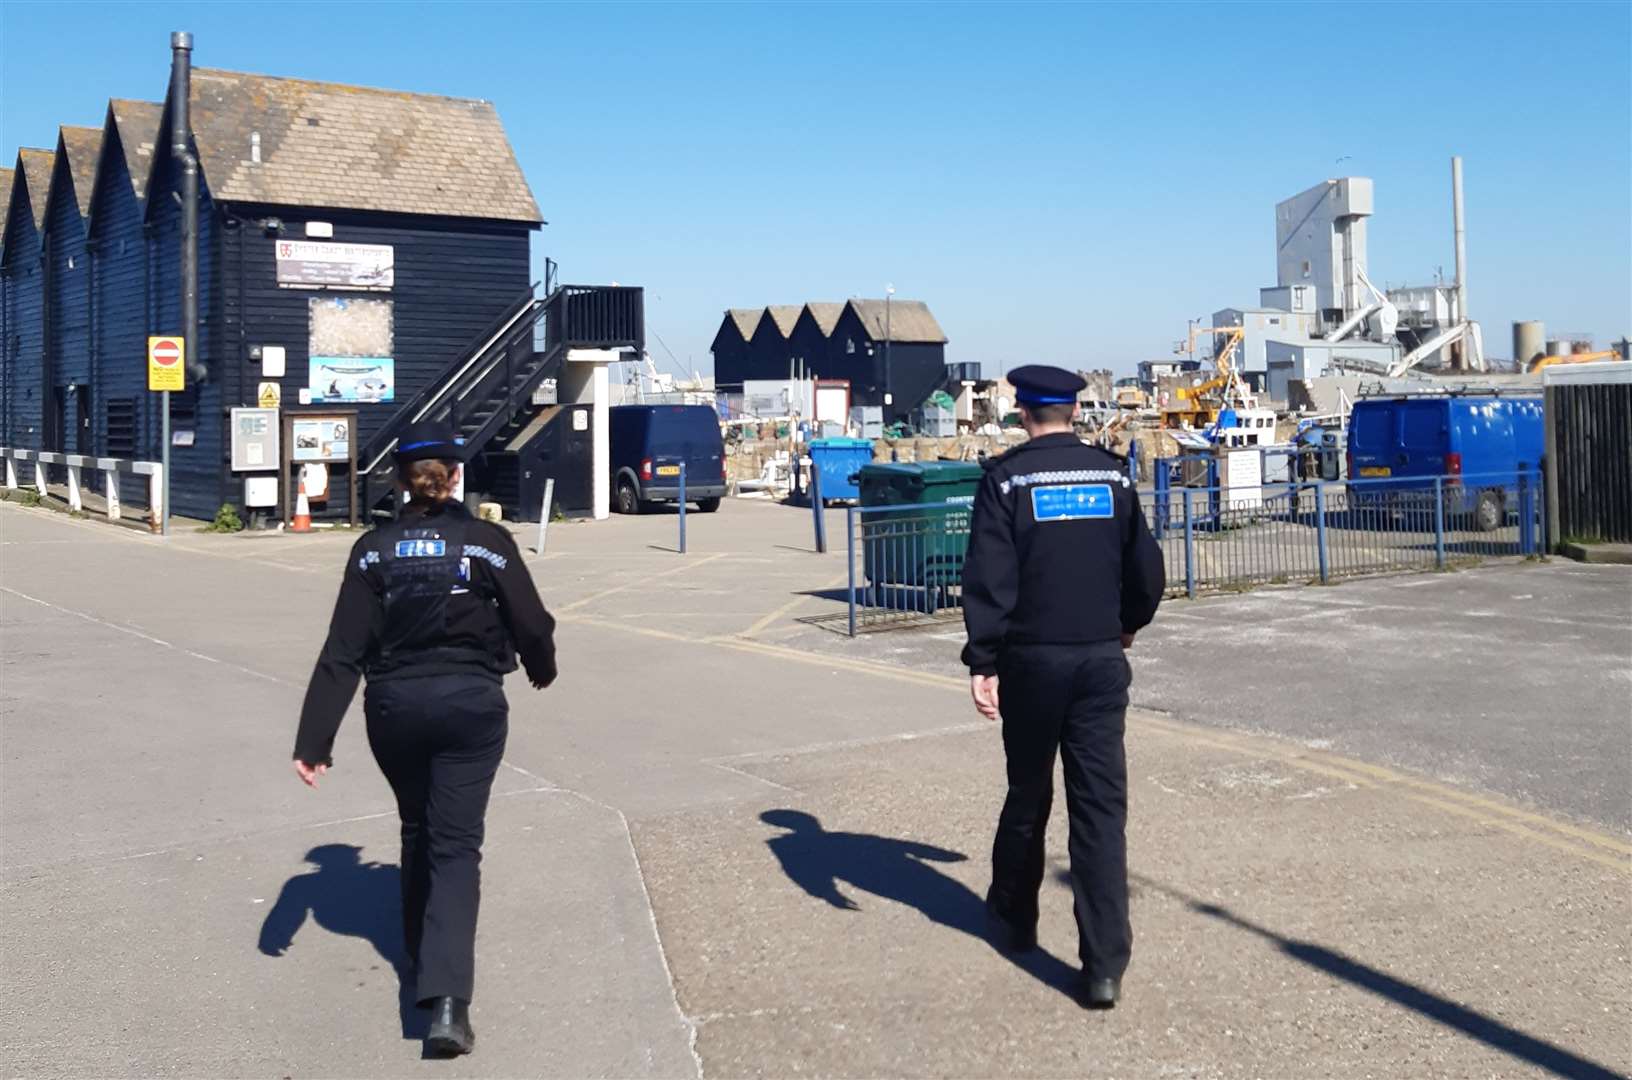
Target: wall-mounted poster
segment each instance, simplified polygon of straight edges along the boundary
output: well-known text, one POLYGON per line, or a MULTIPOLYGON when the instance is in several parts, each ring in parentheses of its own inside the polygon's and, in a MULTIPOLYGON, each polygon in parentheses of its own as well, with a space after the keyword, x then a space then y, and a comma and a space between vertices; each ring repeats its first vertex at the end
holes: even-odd
POLYGON ((388 402, 394 400, 394 360, 390 357, 339 357, 314 355, 310 357, 308 386, 313 403, 365 403, 388 402))
POLYGON ((276 279, 280 287, 314 289, 343 288, 384 291, 394 286, 394 248, 389 245, 354 244, 289 240, 278 240, 275 245, 276 279))
POLYGON ((344 462, 348 460, 351 422, 348 418, 322 417, 301 417, 292 420, 292 445, 291 460, 298 462, 331 461, 344 462))

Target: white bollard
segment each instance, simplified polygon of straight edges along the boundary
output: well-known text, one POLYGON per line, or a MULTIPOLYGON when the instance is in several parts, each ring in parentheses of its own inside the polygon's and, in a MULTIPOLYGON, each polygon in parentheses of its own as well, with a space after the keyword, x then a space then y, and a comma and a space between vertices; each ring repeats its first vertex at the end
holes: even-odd
POLYGON ((16 465, 14 460, 8 457, 5 462, 5 485, 8 490, 15 490, 19 487, 17 478, 16 465))
POLYGON ((43 499, 47 494, 47 489, 44 464, 37 461, 35 464, 35 487, 38 493, 43 499))
POLYGON ((163 466, 155 466, 149 477, 149 505, 151 517, 150 526, 155 533, 161 530, 163 518, 163 466))
POLYGON ((70 463, 67 467, 68 483, 68 498, 70 510, 74 512, 82 512, 83 507, 81 494, 80 477, 80 467, 70 463))
POLYGON ((553 498, 554 478, 549 476, 546 481, 540 516, 538 539, 535 548, 535 554, 542 554, 545 547, 547 532, 547 527, 552 509, 553 498))
POLYGON ((119 486, 117 472, 111 469, 103 471, 106 508, 108 520, 119 520, 121 516, 121 509, 119 501, 119 486))

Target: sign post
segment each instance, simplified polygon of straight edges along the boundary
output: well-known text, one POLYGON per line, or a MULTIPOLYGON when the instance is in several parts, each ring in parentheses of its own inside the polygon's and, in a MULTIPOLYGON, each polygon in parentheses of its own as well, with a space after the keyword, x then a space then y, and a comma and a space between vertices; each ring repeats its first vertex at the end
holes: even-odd
POLYGON ((162 535, 169 536, 171 471, 170 464, 171 437, 170 424, 170 392, 185 390, 185 340, 179 336, 149 336, 148 341, 148 390, 161 393, 161 435, 162 479, 160 503, 160 530, 162 535))

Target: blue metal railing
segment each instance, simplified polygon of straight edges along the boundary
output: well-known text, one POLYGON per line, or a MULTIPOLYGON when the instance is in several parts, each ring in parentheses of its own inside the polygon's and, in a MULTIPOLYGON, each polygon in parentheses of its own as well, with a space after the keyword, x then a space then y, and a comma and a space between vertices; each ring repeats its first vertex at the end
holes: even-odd
MULTIPOLYGON (((1350 577, 1443 569, 1494 558, 1538 556, 1544 550, 1540 470, 1524 469, 1511 473, 1266 484, 1235 490, 1212 485, 1168 487, 1160 499, 1154 491, 1141 492, 1141 508, 1165 559, 1169 596, 1188 596, 1275 584, 1328 583, 1350 577)), ((957 618, 961 603, 963 558, 968 544, 970 507, 966 504, 854 507, 848 509, 848 633, 957 618)))

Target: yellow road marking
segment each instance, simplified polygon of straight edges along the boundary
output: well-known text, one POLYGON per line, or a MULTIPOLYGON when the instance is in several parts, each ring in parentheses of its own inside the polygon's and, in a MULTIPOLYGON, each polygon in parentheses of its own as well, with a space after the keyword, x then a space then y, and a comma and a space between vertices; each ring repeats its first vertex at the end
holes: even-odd
MULTIPOLYGON (((1632 853, 1632 847, 1612 836, 1384 767, 1326 752, 1280 746, 1261 737, 1245 737, 1161 717, 1133 708, 1129 719, 1141 728, 1165 734, 1192 744, 1249 756, 1272 759, 1306 772, 1368 788, 1386 785, 1407 788, 1402 794, 1413 801, 1459 816, 1486 823, 1552 848, 1574 854, 1624 873, 1632 873, 1632 861, 1613 853, 1632 853), (1573 839, 1576 843, 1538 831, 1540 827, 1573 839)), ((959 677, 907 669, 888 664, 810 652, 734 636, 690 637, 648 627, 597 619, 577 619, 593 625, 679 642, 728 648, 809 665, 851 671, 907 684, 968 693, 967 681, 959 677)))
MULTIPOLYGON (((807 595, 800 595, 767 614, 746 629, 738 633, 740 637, 751 638, 791 612, 811 598, 807 595)), ((850 578, 848 574, 838 578, 829 584, 819 587, 824 590, 835 588, 848 582, 850 578)))
POLYGON ((683 564, 666 571, 634 577, 624 583, 569 603, 561 607, 558 613, 570 612, 587 605, 633 588, 689 571, 724 557, 726 553, 715 553, 683 564))

